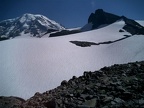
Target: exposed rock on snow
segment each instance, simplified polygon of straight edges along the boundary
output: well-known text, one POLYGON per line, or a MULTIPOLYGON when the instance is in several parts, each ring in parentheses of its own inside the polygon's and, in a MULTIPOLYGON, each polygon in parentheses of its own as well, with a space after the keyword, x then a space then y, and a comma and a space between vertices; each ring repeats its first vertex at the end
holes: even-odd
POLYGON ((114 65, 110 67, 105 67, 99 70, 100 71, 90 72, 84 72, 83 76, 76 78, 74 75, 73 78, 68 81, 63 81, 60 86, 52 90, 44 92, 45 93, 37 93, 32 97, 29 99, 25 101, 23 99, 7 97, 0 97, 0 107, 6 107, 13 108, 11 107, 22 108, 96 108, 121 108, 123 107, 130 108, 133 106, 136 108, 140 108, 144 107, 144 91, 143 93, 144 85, 143 86, 144 78, 144 61, 140 61, 142 62, 137 62, 120 65, 114 65))
POLYGON ((10 38, 4 37, 0 37, 0 41, 6 40, 10 38))
POLYGON ((59 31, 55 33, 52 33, 48 36, 50 37, 54 37, 67 35, 72 34, 78 33, 82 32, 78 29, 79 30, 65 30, 59 31))
POLYGON ((122 28, 133 35, 137 34, 138 35, 142 35, 140 34, 144 35, 144 27, 137 22, 131 19, 125 18, 127 17, 122 16, 122 18, 125 22, 125 26, 122 28))
POLYGON ((129 37, 132 37, 129 35, 123 35, 126 37, 123 37, 123 38, 112 41, 99 42, 99 43, 92 42, 82 41, 69 41, 72 43, 78 46, 85 47, 90 47, 92 45, 98 45, 105 44, 109 44, 123 40, 129 37))
POLYGON ((99 44, 92 42, 80 41, 69 41, 72 43, 78 46, 85 47, 90 47, 92 45, 99 45, 99 44))

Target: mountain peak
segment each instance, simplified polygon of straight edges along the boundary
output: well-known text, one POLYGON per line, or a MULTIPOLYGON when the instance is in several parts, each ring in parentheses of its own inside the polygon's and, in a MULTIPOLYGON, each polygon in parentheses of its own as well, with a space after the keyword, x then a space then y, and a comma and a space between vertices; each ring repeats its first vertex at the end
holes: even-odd
POLYGON ((30 13, 26 13, 21 16, 25 17, 33 16, 35 15, 30 13))
POLYGON ((98 9, 94 12, 96 13, 91 13, 91 14, 88 19, 88 23, 92 23, 93 25, 93 29, 94 29, 100 26, 101 25, 105 24, 109 24, 113 23, 119 19, 120 19, 120 16, 115 15, 110 13, 105 12, 103 9, 98 9))
POLYGON ((36 19, 34 15, 29 13, 25 13, 27 14, 23 14, 20 18, 21 19, 19 19, 21 23, 24 23, 26 21, 31 21, 36 19))
POLYGON ((1 22, 0 23, 0 36, 6 37, 10 38, 8 37, 14 37, 19 36, 24 33, 24 34, 28 34, 29 32, 30 36, 39 37, 43 36, 43 34, 52 32, 53 31, 58 31, 66 29, 63 27, 58 23, 52 20, 51 20, 45 16, 39 14, 33 15, 35 14, 26 13, 21 16, 20 17, 9 20, 5 20, 1 22))
POLYGON ((27 13, 24 14, 20 17, 24 17, 29 18, 35 17, 35 14, 27 13))
POLYGON ((102 9, 97 9, 95 12, 95 14, 102 13, 104 13, 104 10, 102 9))

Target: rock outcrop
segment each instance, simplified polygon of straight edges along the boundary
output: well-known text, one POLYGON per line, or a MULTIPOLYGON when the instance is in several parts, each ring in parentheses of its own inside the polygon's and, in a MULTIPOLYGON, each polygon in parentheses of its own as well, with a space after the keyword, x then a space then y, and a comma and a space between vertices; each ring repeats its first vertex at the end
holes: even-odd
POLYGON ((120 19, 120 16, 119 16, 109 13, 106 12, 101 9, 99 9, 94 12, 96 13, 91 13, 91 14, 88 19, 88 23, 92 23, 93 24, 92 29, 96 29, 97 28, 101 25, 107 24, 108 25, 113 23, 120 19))
POLYGON ((83 47, 89 47, 93 45, 98 45, 107 44, 111 44, 125 39, 131 37, 131 35, 124 35, 125 37, 112 41, 98 42, 99 43, 85 41, 69 41, 72 43, 78 46, 83 47))
POLYGON ((122 28, 133 35, 137 34, 138 35, 144 35, 144 27, 135 21, 131 19, 125 18, 127 17, 122 16, 121 18, 125 21, 125 26, 122 28))

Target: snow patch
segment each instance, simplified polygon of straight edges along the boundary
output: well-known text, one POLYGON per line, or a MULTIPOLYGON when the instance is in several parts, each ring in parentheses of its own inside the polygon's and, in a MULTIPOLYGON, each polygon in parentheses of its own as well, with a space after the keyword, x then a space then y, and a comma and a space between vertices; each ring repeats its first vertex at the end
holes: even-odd
POLYGON ((19 21, 22 23, 32 21, 30 20, 35 20, 36 19, 34 15, 30 14, 24 14, 20 19, 19 21))
POLYGON ((10 28, 6 34, 7 36, 14 28, 14 26, 10 27, 10 28))
POLYGON ((23 27, 25 28, 29 28, 29 25, 25 23, 24 23, 23 27))

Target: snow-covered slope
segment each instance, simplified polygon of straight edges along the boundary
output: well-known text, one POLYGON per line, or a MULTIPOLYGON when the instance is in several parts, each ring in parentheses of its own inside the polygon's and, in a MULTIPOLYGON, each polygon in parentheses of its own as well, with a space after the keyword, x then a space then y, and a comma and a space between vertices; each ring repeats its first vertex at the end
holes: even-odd
POLYGON ((114 43, 108 44, 95 45, 90 47, 80 47, 73 44, 68 41, 78 41, 99 42, 112 41, 123 38, 123 35, 130 35, 126 32, 118 32, 123 27, 125 23, 122 21, 120 21, 100 29, 81 33, 66 36, 50 38, 29 38, 31 39, 26 38, 22 39, 23 38, 17 38, 0 42, 0 51, 1 49, 0 58, 0 96, 18 96, 26 99, 34 95, 35 92, 43 92, 47 90, 52 89, 60 85, 61 81, 70 79, 73 75, 78 76, 82 75, 84 71, 94 71, 99 69, 105 66, 109 66, 118 63, 118 64, 130 62, 135 61, 139 61, 144 60, 144 35, 135 35, 114 43))
POLYGON ((63 27, 59 24, 54 21, 49 19, 46 17, 42 15, 37 15, 26 13, 28 14, 24 14, 20 17, 19 17, 12 19, 5 20, 0 22, 0 36, 3 37, 14 37, 19 36, 23 34, 29 34, 29 36, 40 37, 44 34, 47 33, 54 31, 64 30, 65 28, 63 27))

